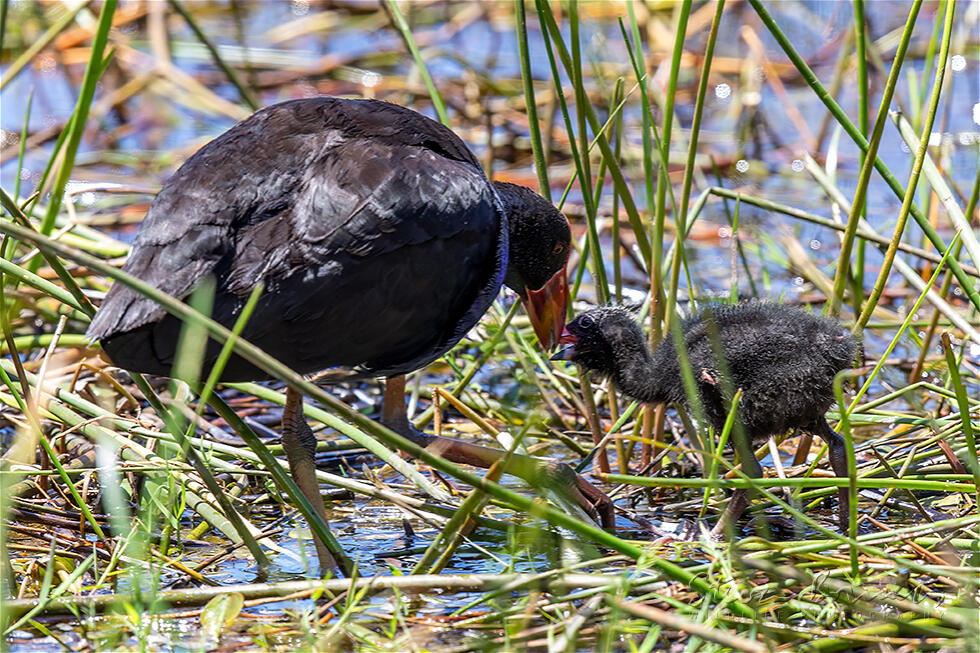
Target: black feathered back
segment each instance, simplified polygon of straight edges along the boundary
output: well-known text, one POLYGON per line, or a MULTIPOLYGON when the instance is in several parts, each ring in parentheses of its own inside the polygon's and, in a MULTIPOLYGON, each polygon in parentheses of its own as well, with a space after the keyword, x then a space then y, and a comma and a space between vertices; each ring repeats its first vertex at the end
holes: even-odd
MULTIPOLYGON (((242 336, 302 373, 310 373, 336 366, 355 368, 365 375, 397 374, 416 369, 441 355, 475 325, 497 293, 504 277, 508 239, 507 222, 500 201, 473 155, 451 130, 409 109, 378 101, 320 97, 286 102, 263 109, 201 148, 171 177, 154 200, 123 269, 174 297, 183 298, 208 274, 216 278, 214 318, 227 326, 233 324, 253 286, 263 282, 265 291, 242 336)), ((113 285, 87 332, 90 338, 100 340, 115 364, 128 369, 163 375, 170 373, 181 323, 152 301, 119 284, 113 285)), ((225 370, 224 380, 259 380, 266 375, 246 361, 235 356, 225 370)), ((205 363, 207 370, 220 348, 211 342, 205 363)))

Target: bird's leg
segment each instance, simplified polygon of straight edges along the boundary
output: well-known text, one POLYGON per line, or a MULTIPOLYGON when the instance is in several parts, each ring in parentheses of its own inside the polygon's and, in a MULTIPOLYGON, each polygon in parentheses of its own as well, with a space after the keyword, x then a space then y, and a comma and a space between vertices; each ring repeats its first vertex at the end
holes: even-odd
POLYGON ((405 394, 406 380, 404 374, 385 378, 381 411, 381 423, 400 434, 419 446, 425 447, 431 438, 414 427, 408 419, 405 401, 405 394))
MULTIPOLYGON (((841 435, 831 428, 823 416, 809 429, 824 440, 828 446, 828 456, 832 470, 840 478, 847 479, 849 475, 845 441, 841 435)), ((849 487, 839 487, 838 491, 839 507, 839 526, 842 532, 847 532, 849 524, 849 487)))
MULTIPOLYGON (((710 535, 716 539, 724 536, 728 528, 734 524, 741 516, 750 503, 750 490, 741 488, 733 491, 728 506, 712 530, 710 535)), ((746 455, 740 460, 742 469, 746 476, 755 479, 761 478, 763 474, 761 466, 757 458, 753 455, 746 455)), ((747 450, 751 453, 751 446, 747 450)))
MULTIPOLYGON (((283 410, 281 440, 293 478, 300 489, 324 524, 328 524, 328 518, 315 474, 316 470, 315 463, 316 438, 304 417, 302 395, 291 388, 287 388, 285 395, 285 405, 283 410)), ((337 563, 324 542, 314 535, 314 539, 321 575, 338 567, 337 563)))
MULTIPOLYGON (((414 428, 407 418, 404 399, 405 376, 386 378, 381 422, 414 443, 451 462, 487 469, 504 458, 506 452, 453 438, 428 435, 414 428)), ((518 477, 533 485, 540 484, 543 478, 548 478, 563 488, 588 514, 605 528, 611 530, 615 528, 613 503, 604 493, 579 475, 565 463, 544 463, 530 456, 512 453, 507 459, 504 472, 518 477)))

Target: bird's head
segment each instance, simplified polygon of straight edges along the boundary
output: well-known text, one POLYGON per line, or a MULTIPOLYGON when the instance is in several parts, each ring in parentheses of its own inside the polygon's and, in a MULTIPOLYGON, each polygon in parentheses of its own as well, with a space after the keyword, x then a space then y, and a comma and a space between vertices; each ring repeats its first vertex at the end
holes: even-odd
POLYGON ((557 344, 564 325, 568 296, 566 268, 571 246, 571 232, 566 218, 546 199, 525 187, 503 182, 495 182, 494 186, 503 204, 509 223, 509 245, 508 266, 504 282, 520 296, 542 347, 550 349, 557 344))
POLYGON ((617 372, 616 362, 618 358, 635 356, 640 357, 647 351, 643 331, 629 310, 614 306, 605 306, 586 311, 567 324, 559 340, 563 348, 552 357, 553 360, 566 360, 577 364, 602 377, 615 377, 617 372))

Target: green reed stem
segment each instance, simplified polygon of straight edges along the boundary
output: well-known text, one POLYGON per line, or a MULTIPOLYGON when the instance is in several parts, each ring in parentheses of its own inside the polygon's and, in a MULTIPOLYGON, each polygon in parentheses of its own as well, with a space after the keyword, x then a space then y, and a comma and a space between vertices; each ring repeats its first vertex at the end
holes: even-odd
POLYGON ((849 534, 851 542, 850 555, 852 573, 856 578, 859 572, 858 565, 858 550, 854 543, 857 535, 857 501, 856 462, 853 437, 850 425, 850 418, 860 399, 876 379, 888 356, 895 347, 933 286, 947 260, 951 260, 950 256, 961 233, 957 232, 933 274, 890 343, 860 389, 859 389, 845 410, 842 382, 846 376, 854 376, 855 372, 843 371, 835 375, 834 384, 835 397, 841 409, 839 428, 844 438, 848 461, 849 495, 849 534))
POLYGON ((967 447, 966 465, 974 477, 974 486, 973 490, 976 494, 976 508, 980 513, 980 459, 978 453, 970 415, 970 406, 967 396, 965 386, 960 376, 959 368, 960 364, 952 347, 949 334, 945 331, 941 336, 951 382, 954 389, 962 426, 962 431, 967 447))
MULTIPOLYGON (((57 36, 73 22, 78 13, 87 7, 91 0, 83 0, 75 5, 56 21, 12 62, 5 70, 0 85, 0 91, 8 84, 43 50, 52 43, 57 36)), ((8 5, 5 1, 4 8, 8 5)))
MULTIPOLYGON (((663 233, 666 216, 666 197, 670 183, 668 171, 669 155, 678 78, 681 66, 688 21, 692 5, 691 0, 682 0, 677 10, 676 30, 671 59, 671 66, 666 91, 661 130, 660 153, 660 161, 654 218, 654 233, 663 233)), ((654 252, 654 264, 650 271, 650 283, 653 290, 652 319, 654 325, 668 324, 675 307, 670 298, 676 303, 677 274, 671 281, 672 292, 665 305, 659 299, 663 283, 660 266, 657 261, 657 252, 654 252)), ((679 262, 679 254, 683 248, 680 239, 675 246, 675 257, 679 262)), ((652 331, 651 338, 659 339, 659 327, 655 326, 652 331)), ((692 141, 696 141, 696 133, 692 133, 692 141)))
MULTIPOLYGON (((19 197, 27 138, 29 133, 29 127, 34 95, 34 89, 32 88, 28 96, 25 109, 25 113, 19 141, 17 165, 15 175, 14 188, 12 196, 15 203, 19 201, 19 197)), ((7 252, 3 256, 10 256, 7 252)))
MULTIPOLYGON (((728 199, 740 201, 766 210, 780 213, 837 231, 843 231, 845 227, 831 220, 797 208, 762 198, 743 194, 718 186, 706 190, 709 194, 728 199)), ((905 243, 899 243, 898 249, 924 260, 937 263, 942 259, 941 255, 934 252, 921 249, 905 243)), ((858 237, 875 243, 881 247, 887 247, 892 240, 877 233, 861 227, 857 233, 858 237)), ((963 270, 970 276, 980 278, 980 270, 964 265, 963 270)))
MULTIPOLYGON (((852 333, 860 334, 870 318, 885 288, 898 248, 898 244, 902 239, 911 206, 914 201, 918 182, 926 156, 929 140, 941 94, 945 76, 952 30, 955 0, 949 0, 947 4, 939 62, 925 119, 922 124, 922 131, 900 212, 875 285, 852 329, 852 333)), ((852 204, 851 214, 856 215, 859 209, 856 204, 852 204)))
MULTIPOLYGON (((647 214, 651 215, 655 192, 654 148, 652 137, 654 121, 647 84, 647 75, 645 60, 642 54, 643 45, 634 9, 634 3, 630 2, 627 6, 630 25, 630 34, 626 29, 621 17, 619 21, 620 27, 641 92, 641 134, 643 150, 644 191, 644 199, 647 214)), ((654 242, 653 251, 661 251, 663 246, 663 231, 653 234, 654 242)), ((645 261, 649 266, 652 261, 645 261)))
MULTIPOLYGON (((621 246, 619 216, 619 205, 620 201, 618 192, 614 192, 612 202, 611 238, 612 259, 614 283, 614 301, 622 303, 622 293, 621 246)), ((623 135, 623 115, 620 110, 616 115, 616 119, 613 126, 614 152, 617 161, 621 161, 623 135)), ((616 91, 613 100, 614 107, 624 101, 624 81, 621 76, 617 81, 616 91)))
POLYGON ((568 5, 568 18, 570 33, 571 68, 566 70, 570 74, 575 100, 579 154, 576 163, 583 201, 585 205, 590 253, 592 261, 592 273, 598 302, 605 304, 608 300, 608 287, 596 223, 597 217, 597 209, 592 192, 592 178, 589 153, 588 119, 581 107, 590 106, 581 59, 581 47, 579 33, 578 4, 577 0, 571 0, 568 5))
MULTIPOLYGON (((965 212, 960 207, 952 190, 945 180, 944 176, 927 151, 924 157, 922 169, 923 174, 947 212, 947 217, 952 223, 954 228, 962 232, 962 244, 969 254, 975 267, 980 267, 980 241, 978 237, 979 232, 972 223, 972 215, 968 219, 969 212, 965 212)), ((898 113, 892 113, 892 119, 896 124, 903 139, 911 150, 918 151, 920 144, 920 140, 913 131, 912 126, 904 116, 898 113)))
MULTIPOLYGON (((89 58, 70 125, 60 168, 51 191, 46 213, 41 222, 39 229, 42 234, 49 235, 53 227, 63 199, 74 165, 75 158, 87 123, 87 119, 98 81, 105 67, 104 55, 116 5, 116 0, 106 0, 102 6, 98 24, 94 35, 89 58)), ((29 270, 35 273, 40 264, 40 257, 33 260, 29 270)))
MULTIPOLYGON (((90 317, 95 314, 95 308, 79 287, 77 282, 65 268, 62 262, 56 257, 43 252, 42 256, 63 283, 74 300, 70 305, 77 308, 90 317)), ((10 213, 11 217, 23 227, 34 232, 33 226, 11 197, 0 187, 0 205, 10 213)), ((25 271, 18 272, 15 265, 11 263, 7 269, 11 274, 32 284, 41 277, 25 271)), ((7 246, 0 250, 0 254, 7 252, 12 253, 12 243, 7 243, 7 246)))
POLYGON ((538 120, 536 99, 534 91, 533 79, 530 67, 530 60, 526 16, 525 0, 515 0, 515 17, 523 91, 525 96, 525 106, 528 119, 531 148, 535 163, 535 169, 538 179, 539 191, 542 196, 551 201, 551 192, 548 178, 545 152, 538 120))
POLYGON ((78 302, 77 298, 63 288, 27 270, 4 258, 0 257, 0 271, 37 290, 55 299, 63 304, 84 314, 88 312, 84 306, 78 302))
MULTIPOLYGON (((867 33, 864 9, 864 0, 854 0, 854 29, 856 52, 855 60, 857 73, 858 111, 858 124, 861 132, 866 138, 869 132, 869 97, 867 62, 867 33)), ((866 241, 862 239, 857 242, 857 253, 853 271, 855 279, 852 301, 855 314, 861 313, 862 308, 864 280, 864 267, 866 247, 866 241)), ((862 218, 866 218, 866 201, 856 208, 862 218)), ((863 169, 867 156, 863 151, 859 153, 859 167, 863 169)))
MULTIPOLYGON (((603 133, 591 103, 587 103, 583 106, 576 106, 576 110, 585 112, 588 122, 603 156, 606 160, 613 180, 631 224, 644 261, 651 261, 651 248, 625 176, 606 137, 603 133)), ((569 53, 564 43, 562 33, 554 18, 548 0, 536 0, 539 18, 551 38, 545 37, 546 43, 553 44, 555 50, 569 76, 573 76, 573 67, 569 53)), ((556 77, 556 89, 558 85, 556 77)))
POLYGON ((260 105, 253 91, 244 83, 231 66, 226 63, 215 45, 200 27, 190 12, 185 8, 180 0, 168 0, 170 6, 178 12, 198 39, 210 53, 214 62, 238 91, 243 101, 255 112, 259 109, 260 105))
POLYGON ((418 68, 440 122, 447 127, 451 127, 446 107, 441 95, 435 85, 424 60, 414 40, 411 30, 399 8, 396 0, 385 0, 384 6, 389 13, 394 27, 398 31, 418 68))
MULTIPOLYGON (((0 368, 0 378, 15 401, 21 413, 28 419, 29 427, 38 434, 38 438, 48 457, 76 504, 85 520, 91 527, 100 540, 105 540, 106 536, 86 503, 78 493, 77 489, 40 426, 38 411, 34 410, 27 405, 28 396, 21 396, 5 369, 0 368)), ((10 340, 9 330, 10 326, 6 316, 6 308, 0 305, 0 311, 4 312, 0 318, 5 336, 10 340)), ((14 483, 5 478, 0 483, 0 492, 5 496, 14 483)), ((3 287, 5 281, 0 273, 0 299, 4 298, 3 287)), ((23 387, 27 387, 28 379, 24 375, 19 379, 23 387)), ((20 355, 16 349, 10 352, 12 358, 20 355)), ((17 370, 19 374, 23 374, 23 368, 18 365, 17 370)), ((6 518, 5 505, 1 514, 6 518)))
MULTIPOLYGON (((134 382, 146 398, 148 402, 163 422, 166 431, 170 433, 182 453, 189 462, 219 505, 224 516, 252 555, 260 569, 268 569, 269 560, 246 524, 244 519, 218 483, 211 471, 199 454, 190 444, 180 422, 182 416, 175 410, 171 410, 164 404, 142 374, 131 373, 134 382)), ((199 328, 200 324, 193 325, 199 328)))
MULTIPOLYGON (((0 0, 0 50, 3 50, 6 40, 6 28, 9 5, 11 0, 0 0)), ((3 534, 0 532, 0 544, 2 546, 3 538, 3 534)), ((0 547, 0 552, 5 553, 5 549, 1 546, 0 547)), ((6 575, 3 575, 0 580, 4 580, 6 575)))
MULTIPOLYGON (((920 79, 921 86, 916 85, 914 91, 910 87, 910 95, 916 98, 920 98, 924 96, 928 79, 931 74, 935 59, 936 50, 939 42, 941 30, 940 25, 939 15, 947 9, 947 0, 940 0, 932 31, 923 56, 923 68, 920 79)), ((911 107, 914 113, 913 119, 917 127, 921 125, 921 110, 917 101, 911 107)))
MULTIPOLYGON (((696 488, 731 489, 739 489, 755 487, 770 488, 831 488, 846 487, 850 484, 848 478, 826 477, 792 478, 763 478, 750 480, 718 478, 670 478, 614 474, 610 473, 601 477, 608 482, 621 483, 645 487, 658 487, 684 489, 696 488)), ((972 480, 971 475, 957 474, 955 480, 931 480, 921 475, 905 476, 901 478, 856 478, 856 487, 863 489, 903 489, 940 492, 974 492, 978 486, 972 480)))
POLYGON ((827 310, 829 315, 836 317, 839 313, 849 273, 851 269, 851 251, 864 206, 876 155, 887 119, 891 100, 897 86, 903 61, 909 45, 917 16, 921 5, 921 0, 915 0, 909 14, 885 86, 865 157, 858 180, 841 246, 832 294, 827 310))
MULTIPOLYGON (((718 0, 707 40, 697 93, 693 118, 690 130, 690 140, 681 193, 680 209, 675 217, 676 233, 670 275, 670 286, 666 304, 668 312, 672 312, 676 305, 684 246, 684 238, 694 174, 696 166, 696 158, 705 99, 709 81, 711 65, 720 22, 725 8, 725 0, 718 0)), ((672 93, 668 90, 668 102, 672 107, 673 100, 672 93)), ((666 180, 666 152, 664 158, 664 172, 666 180)), ((669 138, 669 134, 665 134, 665 140, 669 138)), ((665 114, 665 126, 668 124, 665 114)), ((660 208, 658 203, 658 217, 660 208)), ((673 81, 676 83, 676 74, 673 81)))
POLYGON ((955 248, 955 243, 959 240, 961 232, 957 231, 936 268, 917 299, 909 311, 907 316, 882 354, 865 382, 852 398, 846 410, 841 413, 851 414, 857 406, 859 401, 868 390, 876 378, 882 367, 886 364, 888 357, 897 345, 901 337, 908 328, 920 306, 925 300, 929 290, 934 284, 945 264, 951 259, 951 255, 955 248))
MULTIPOLYGON (((497 345, 505 336, 507 329, 518 310, 520 303, 515 301, 503 318, 498 328, 484 345, 484 351, 479 358, 473 361, 460 375, 450 392, 454 396, 459 397, 479 371, 493 354, 497 345)), ((412 422, 415 427, 421 429, 433 418, 435 411, 434 405, 430 405, 412 422)))
MULTIPOLYGON (((305 414, 333 429, 365 449, 416 485, 424 493, 439 501, 448 501, 450 497, 448 493, 428 479, 408 461, 401 459, 398 455, 373 438, 328 412, 321 409, 316 406, 304 404, 303 409, 305 414)), ((253 395, 259 398, 281 405, 285 404, 285 395, 267 386, 254 383, 230 383, 225 385, 253 395)))

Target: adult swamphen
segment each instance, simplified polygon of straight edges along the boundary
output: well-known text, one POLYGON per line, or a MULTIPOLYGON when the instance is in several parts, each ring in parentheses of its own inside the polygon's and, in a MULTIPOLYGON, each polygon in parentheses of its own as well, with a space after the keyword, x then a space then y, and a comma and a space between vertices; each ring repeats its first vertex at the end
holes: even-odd
MULTIPOLYGON (((743 390, 737 410, 743 433, 751 443, 795 429, 820 436, 828 444, 831 467, 840 478, 848 475, 845 446, 842 437, 829 426, 824 416, 834 400, 833 381, 837 372, 849 368, 860 345, 839 323, 788 305, 754 301, 728 306, 712 306, 682 324, 681 329, 700 404, 709 423, 720 433, 728 414, 727 392, 743 390)), ((618 307, 601 307, 582 313, 567 325, 560 341, 566 346, 553 357, 571 361, 612 380, 627 395, 647 403, 688 403, 674 340, 670 335, 651 353, 642 330, 628 310, 618 307)), ((737 490, 713 531, 716 536, 741 515, 749 503, 747 490, 737 490)), ((848 520, 848 489, 839 489, 839 523, 844 530, 848 520)), ((746 456, 741 465, 749 477, 761 478, 762 470, 755 456, 746 456)))
MULTIPOLYGON (((388 377, 382 420, 421 446, 436 444, 440 455, 455 462, 490 466, 503 452, 450 439, 428 437, 410 427, 405 415, 403 375, 435 360, 455 344, 477 323, 505 283, 521 296, 542 346, 550 348, 561 334, 567 301, 566 269, 571 235, 566 219, 545 199, 524 187, 488 181, 473 154, 450 129, 407 108, 380 101, 319 97, 283 102, 255 113, 200 149, 167 181, 151 205, 123 269, 176 298, 187 297, 206 276, 216 281, 212 317, 225 326, 233 325, 251 291, 261 282, 265 288, 241 336, 302 374, 341 369, 347 378, 388 377)), ((152 301, 117 283, 108 292, 88 331, 117 366, 144 373, 170 375, 182 323, 152 301)), ((302 397, 288 389, 281 436, 294 479, 326 523, 326 515, 315 477, 314 455, 316 440, 302 416, 302 397)), ((223 381, 265 380, 269 375, 236 355, 223 370, 223 381)), ((579 478, 574 491, 583 504, 605 496, 579 478)), ((321 572, 336 565, 324 543, 316 541, 321 572)), ((212 340, 205 350, 204 373, 213 365, 221 346, 212 340)), ((529 477, 534 466, 524 461, 508 468, 529 477)))

